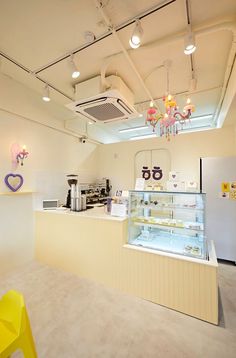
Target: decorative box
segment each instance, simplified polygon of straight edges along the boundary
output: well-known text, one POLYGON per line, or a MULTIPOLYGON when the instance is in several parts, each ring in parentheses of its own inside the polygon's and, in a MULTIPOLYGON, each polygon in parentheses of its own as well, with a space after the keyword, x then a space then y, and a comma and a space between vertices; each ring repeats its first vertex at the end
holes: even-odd
POLYGON ((166 188, 167 186, 167 191, 171 191, 174 192, 179 191, 184 192, 185 190, 185 182, 181 181, 167 181, 166 188))
POLYGON ((169 181, 173 181, 176 182, 180 181, 180 173, 176 171, 173 171, 169 172, 169 181))
POLYGON ((186 191, 193 191, 191 192, 197 191, 198 187, 198 183, 193 181, 187 181, 186 184, 186 191))

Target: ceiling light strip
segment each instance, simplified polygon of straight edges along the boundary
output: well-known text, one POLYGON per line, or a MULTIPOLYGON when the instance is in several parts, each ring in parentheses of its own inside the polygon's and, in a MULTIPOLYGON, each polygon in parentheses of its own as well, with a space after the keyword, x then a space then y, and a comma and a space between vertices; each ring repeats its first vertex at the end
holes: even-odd
POLYGON ((134 136, 128 139, 131 140, 137 140, 141 139, 152 138, 156 137, 157 139, 157 135, 156 133, 152 134, 154 133, 151 134, 138 136, 134 136))
POLYGON ((190 123, 192 121, 205 119, 209 119, 213 117, 213 114, 204 114, 206 115, 201 115, 193 117, 190 118, 190 123))
POLYGON ((119 133, 124 133, 134 131, 146 129, 150 129, 149 128, 148 126, 141 126, 137 127, 132 127, 119 130, 119 133))
MULTIPOLYGON (((213 128, 209 125, 203 125, 205 126, 200 126, 193 128, 187 128, 182 130, 184 131, 179 132, 180 134, 187 133, 191 133, 196 131, 207 130, 213 128)), ((145 139, 152 138, 157 137, 155 138, 160 138, 156 133, 147 135, 134 136, 128 139, 130 140, 134 140, 145 139)))
MULTIPOLYGON (((46 65, 34 71, 35 75, 47 69, 64 60, 68 58, 73 54, 73 55, 78 53, 86 49, 104 39, 112 35, 112 30, 111 30, 100 36, 90 43, 83 45, 67 54, 62 56, 46 65)), ((125 28, 134 23, 138 19, 140 20, 164 8, 168 6, 177 1, 178 0, 170 0, 162 3, 151 8, 129 20, 126 22, 114 27, 114 30, 117 32, 125 28)))
POLYGON ((193 127, 189 128, 185 128, 179 132, 179 134, 192 133, 200 131, 203 129, 204 130, 213 129, 211 125, 205 125, 201 126, 193 127))

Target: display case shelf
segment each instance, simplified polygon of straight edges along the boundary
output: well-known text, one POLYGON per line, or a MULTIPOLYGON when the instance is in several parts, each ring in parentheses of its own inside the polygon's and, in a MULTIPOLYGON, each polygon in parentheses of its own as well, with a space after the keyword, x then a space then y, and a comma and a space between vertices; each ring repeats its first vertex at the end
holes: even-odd
POLYGON ((133 241, 133 245, 141 247, 154 249, 166 252, 197 258, 201 258, 202 254, 202 242, 200 241, 197 242, 196 240, 190 237, 186 236, 185 237, 181 236, 181 237, 175 234, 171 234, 166 237, 165 235, 161 235, 157 238, 155 234, 147 240, 145 237, 139 236, 133 241))
POLYGON ((140 205, 140 206, 136 208, 141 209, 147 209, 160 211, 161 210, 174 210, 172 209, 179 210, 188 210, 201 211, 205 210, 202 208, 194 207, 188 206, 190 207, 184 206, 175 206, 167 205, 169 206, 159 205, 154 205, 148 206, 144 205, 140 205))
POLYGON ((205 194, 199 193, 179 192, 129 191, 129 244, 155 250, 165 251, 171 253, 203 259, 207 259, 205 231, 205 194))
POLYGON ((151 223, 145 222, 147 223, 137 221, 133 221, 136 227, 137 226, 144 226, 153 228, 168 229, 178 229, 182 231, 190 231, 199 232, 203 233, 204 231, 205 230, 189 228, 182 226, 184 227, 173 225, 167 225, 163 224, 151 223))

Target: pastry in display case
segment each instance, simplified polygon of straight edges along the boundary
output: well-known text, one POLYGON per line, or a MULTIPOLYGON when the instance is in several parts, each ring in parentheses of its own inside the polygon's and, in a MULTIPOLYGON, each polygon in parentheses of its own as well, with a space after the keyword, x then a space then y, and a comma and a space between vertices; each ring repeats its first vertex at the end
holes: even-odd
POLYGON ((175 192, 153 191, 134 191, 129 191, 129 244, 150 249, 163 251, 201 259, 207 259, 206 241, 204 223, 205 225, 205 194, 193 192, 175 192))

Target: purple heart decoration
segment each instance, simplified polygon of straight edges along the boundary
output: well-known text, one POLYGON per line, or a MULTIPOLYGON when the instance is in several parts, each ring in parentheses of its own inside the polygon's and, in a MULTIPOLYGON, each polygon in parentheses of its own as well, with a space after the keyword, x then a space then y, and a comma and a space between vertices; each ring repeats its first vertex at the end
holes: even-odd
POLYGON ((174 174, 172 174, 172 178, 175 178, 177 176, 174 174))
POLYGON ((23 184, 24 181, 22 176, 20 174, 16 174, 10 173, 11 174, 7 174, 4 180, 6 185, 7 185, 7 186, 11 191, 15 192, 21 188, 23 184), (8 181, 12 178, 16 178, 18 179, 18 183, 15 185, 13 185, 8 181))
POLYGON ((175 189, 177 186, 177 184, 174 184, 175 189))

